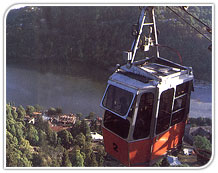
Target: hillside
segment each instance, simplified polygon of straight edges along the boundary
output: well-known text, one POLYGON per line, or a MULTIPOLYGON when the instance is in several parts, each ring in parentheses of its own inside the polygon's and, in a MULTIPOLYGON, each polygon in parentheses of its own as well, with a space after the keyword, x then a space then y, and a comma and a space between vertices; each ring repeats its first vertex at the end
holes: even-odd
MULTIPOLYGON (((6 27, 6 37, 7 63, 25 63, 27 67, 29 63, 39 63, 49 65, 53 63, 59 63, 62 68, 71 68, 71 64, 77 61, 94 64, 108 68, 114 66, 118 63, 123 64, 122 51, 129 50, 133 39, 131 35, 132 25, 136 23, 140 11, 138 7, 118 6, 114 7, 110 6, 97 6, 57 7, 59 6, 49 7, 44 6, 42 7, 27 7, 18 9, 14 9, 9 12, 7 16, 6 27)), ((157 7, 156 12, 157 26, 159 31, 159 43, 177 49, 180 53, 183 59, 183 64, 189 66, 193 66, 195 78, 211 81, 212 65, 212 60, 211 53, 207 48, 211 43, 203 38, 200 34, 196 32, 182 21, 174 14, 165 7, 157 7)), ((191 6, 188 11, 210 26, 212 25, 212 8, 207 6, 191 6)), ((177 12, 198 29, 207 34, 206 28, 201 25, 178 9, 174 7, 177 12)), ((159 52, 161 56, 174 61, 179 62, 176 54, 162 47, 159 52)))

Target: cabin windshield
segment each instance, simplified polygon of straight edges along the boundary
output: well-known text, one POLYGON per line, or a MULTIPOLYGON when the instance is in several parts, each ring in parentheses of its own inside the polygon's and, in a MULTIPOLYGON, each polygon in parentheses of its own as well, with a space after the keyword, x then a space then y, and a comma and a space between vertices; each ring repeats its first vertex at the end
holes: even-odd
POLYGON ((127 115, 134 97, 134 94, 128 91, 112 85, 110 85, 107 90, 104 98, 102 104, 105 108, 114 113, 119 115, 120 116, 125 118, 127 115))

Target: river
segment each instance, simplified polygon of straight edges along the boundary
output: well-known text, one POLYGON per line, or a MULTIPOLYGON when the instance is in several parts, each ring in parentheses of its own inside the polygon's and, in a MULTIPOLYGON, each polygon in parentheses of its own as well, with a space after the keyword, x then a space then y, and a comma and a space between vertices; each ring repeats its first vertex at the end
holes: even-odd
MULTIPOLYGON (((101 68, 80 63, 71 64, 71 70, 66 69, 57 65, 55 66, 49 67, 37 65, 28 65, 28 66, 12 64, 7 66, 6 71, 6 98, 7 102, 14 102, 16 106, 21 105, 25 106, 28 105, 34 105, 39 104, 45 109, 52 107, 61 107, 64 113, 81 113, 86 116, 91 112, 95 112, 97 115, 101 116, 103 112, 99 105, 106 87, 107 80, 111 73, 101 68)), ((190 117, 212 117, 212 89, 211 84, 199 83, 195 83, 195 91, 192 93, 191 100, 190 117)))

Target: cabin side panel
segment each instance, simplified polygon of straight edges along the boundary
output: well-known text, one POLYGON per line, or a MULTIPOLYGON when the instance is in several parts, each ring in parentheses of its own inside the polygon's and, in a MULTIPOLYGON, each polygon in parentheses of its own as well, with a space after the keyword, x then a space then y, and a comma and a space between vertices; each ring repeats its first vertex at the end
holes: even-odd
POLYGON ((104 140, 105 151, 110 155, 121 162, 123 164, 127 166, 129 166, 128 149, 128 143, 123 139, 114 134, 103 127, 102 128, 102 129, 104 140))
POLYGON ((177 146, 182 144, 182 139, 184 135, 185 126, 185 122, 181 122, 175 125, 170 128, 170 142, 171 144, 168 149, 176 148, 177 146))
POLYGON ((169 147, 170 143, 170 131, 168 131, 164 132, 164 133, 157 136, 152 140, 154 140, 153 144, 154 142, 153 146, 152 155, 151 159, 153 160, 156 159, 161 156, 165 154, 167 151, 169 147))
POLYGON ((133 142, 129 143, 129 155, 130 163, 132 166, 136 165, 134 166, 139 166, 145 164, 147 162, 149 162, 151 152, 151 148, 152 140, 150 139, 144 139, 146 140, 136 141, 138 142, 133 142))

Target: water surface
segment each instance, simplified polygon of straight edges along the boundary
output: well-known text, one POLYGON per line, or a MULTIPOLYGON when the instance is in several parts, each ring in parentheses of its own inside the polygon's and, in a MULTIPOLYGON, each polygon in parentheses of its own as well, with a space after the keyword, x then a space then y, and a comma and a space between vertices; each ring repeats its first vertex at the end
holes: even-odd
POLYGON ((87 116, 90 112, 94 112, 100 115, 104 112, 99 106, 100 102, 106 86, 107 78, 110 74, 105 70, 105 71, 101 69, 93 70, 94 67, 90 68, 90 66, 80 63, 76 63, 72 66, 72 70, 67 72, 66 70, 60 69, 56 69, 59 67, 54 67, 49 69, 43 68, 44 69, 37 68, 37 66, 25 68, 23 66, 11 65, 7 65, 6 71, 6 92, 7 102, 11 101, 18 105, 23 105, 24 107, 27 105, 34 105, 38 104, 42 106, 46 109, 50 107, 62 107, 64 113, 82 113, 87 116))
MULTIPOLYGON (((87 65, 80 63, 71 64, 70 71, 68 67, 55 65, 51 66, 36 65, 30 66, 32 65, 7 65, 6 71, 6 94, 7 102, 14 102, 17 106, 22 104, 25 108, 28 105, 34 105, 38 104, 42 106, 46 109, 50 107, 62 107, 64 113, 80 113, 87 115, 91 112, 97 113, 97 115, 102 116, 104 110, 99 105, 106 87, 107 80, 111 73, 104 69, 91 65, 87 65)), ((195 83, 195 90, 191 96, 190 117, 212 117, 212 86, 209 84, 195 83)))

